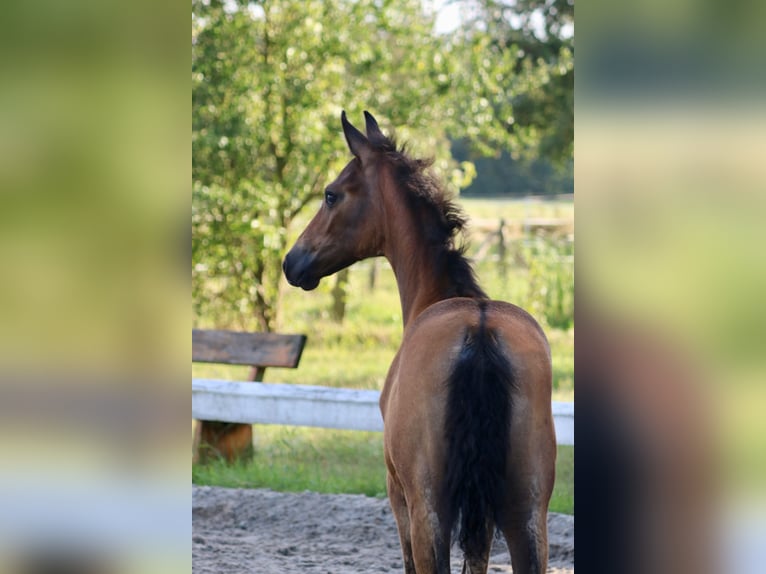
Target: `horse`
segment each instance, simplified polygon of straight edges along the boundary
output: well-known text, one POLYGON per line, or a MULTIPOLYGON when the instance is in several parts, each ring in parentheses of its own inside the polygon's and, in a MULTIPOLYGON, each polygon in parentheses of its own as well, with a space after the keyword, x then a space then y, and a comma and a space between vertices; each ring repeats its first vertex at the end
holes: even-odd
POLYGON ((486 573, 493 538, 497 529, 507 541, 514 574, 545 573, 548 559, 547 512, 555 475, 556 444, 551 407, 552 366, 549 343, 541 327, 529 313, 510 303, 491 300, 479 285, 460 238, 468 220, 429 168, 432 161, 412 158, 393 138, 384 135, 374 117, 365 110, 366 136, 348 121, 345 112, 340 115, 343 132, 353 158, 325 190, 321 207, 284 258, 283 271, 289 284, 309 291, 317 287, 321 279, 368 257, 385 256, 391 264, 399 290, 403 323, 402 343, 392 362, 379 401, 384 423, 384 453, 389 501, 397 524, 406 574, 450 573, 450 546, 456 539, 463 553, 462 572, 486 573))

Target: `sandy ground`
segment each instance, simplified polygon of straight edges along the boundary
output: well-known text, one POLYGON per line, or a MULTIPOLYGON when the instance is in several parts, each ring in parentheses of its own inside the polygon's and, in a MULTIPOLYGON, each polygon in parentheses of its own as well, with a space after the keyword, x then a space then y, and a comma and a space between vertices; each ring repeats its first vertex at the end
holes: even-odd
MULTIPOLYGON (((369 573, 403 573, 403 568, 396 526, 387 500, 355 495, 328 495, 312 493, 281 493, 259 489, 251 490, 193 486, 193 574, 282 573, 350 574, 369 573)), ((571 516, 551 514, 549 520, 550 561, 548 573, 574 573, 574 520, 571 516)), ((493 546, 489 572, 511 572, 510 560, 503 541, 498 539, 493 546)), ((452 572, 460 572, 461 558, 456 548, 452 556, 452 572)))

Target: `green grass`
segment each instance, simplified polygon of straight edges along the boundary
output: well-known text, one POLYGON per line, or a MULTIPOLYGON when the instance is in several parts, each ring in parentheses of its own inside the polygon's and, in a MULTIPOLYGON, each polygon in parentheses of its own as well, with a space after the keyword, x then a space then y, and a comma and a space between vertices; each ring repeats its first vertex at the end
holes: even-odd
MULTIPOLYGON (((192 475, 194 484, 246 488, 269 488, 280 491, 299 492, 306 490, 323 493, 356 493, 379 497, 386 496, 386 477, 381 433, 260 425, 253 425, 255 455, 252 461, 227 464, 221 460, 205 465, 194 465, 192 475)), ((573 514, 573 485, 574 447, 560 446, 558 452, 555 486, 550 505, 550 511, 573 514)))
MULTIPOLYGON (((316 290, 308 293, 284 286, 278 331, 285 333, 304 333, 309 338, 298 369, 267 369, 264 381, 366 389, 381 389, 389 366, 401 341, 402 329, 400 303, 393 273, 386 262, 380 258, 377 262, 376 287, 371 290, 368 283, 373 262, 365 261, 350 269, 346 317, 342 324, 330 320, 331 292, 336 278, 326 278, 316 290)), ((382 497, 385 493, 385 471, 382 455, 382 435, 378 433, 255 425, 255 457, 252 462, 229 465, 219 462, 193 467, 193 483, 238 487, 265 487, 285 491, 309 490, 332 493, 358 493, 382 497)), ((483 200, 460 200, 469 215, 476 218, 571 217, 573 209, 572 202, 526 202, 522 200, 483 200)), ((490 253, 475 265, 479 281, 490 296, 524 305, 528 292, 528 269, 511 263, 504 276, 490 253)), ((573 329, 564 331, 545 327, 553 357, 554 400, 573 401, 573 329)), ((555 488, 551 503, 551 511, 573 513, 573 447, 560 447, 555 488)), ((193 364, 192 376, 244 381, 250 370, 246 367, 193 364)), ((479 240, 469 249, 469 255, 475 255, 480 246, 479 240)), ((297 222, 291 232, 292 237, 306 224, 297 222)), ((206 321, 205 327, 214 326, 214 321, 206 321)))
POLYGON ((194 465, 192 475, 195 484, 248 488, 265 487, 280 491, 297 492, 307 490, 324 493, 356 493, 380 497, 385 496, 385 470, 382 453, 382 433, 280 426, 254 425, 254 457, 252 461, 228 464, 219 460, 204 466, 194 465))
POLYGON ((568 514, 574 514, 574 447, 561 445, 558 449, 556 468, 556 476, 554 488, 549 507, 549 511, 568 514))

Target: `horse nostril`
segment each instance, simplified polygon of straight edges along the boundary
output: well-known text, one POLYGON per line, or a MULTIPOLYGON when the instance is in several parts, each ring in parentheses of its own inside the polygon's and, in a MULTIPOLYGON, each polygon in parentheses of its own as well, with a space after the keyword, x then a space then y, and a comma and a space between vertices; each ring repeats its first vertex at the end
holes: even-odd
POLYGON ((290 278, 290 273, 293 266, 294 255, 292 251, 285 256, 282 264, 282 268, 283 272, 288 279, 290 278))
POLYGON ((300 279, 301 274, 305 271, 305 257, 303 253, 294 248, 286 255, 282 266, 284 275, 290 284, 295 285, 300 279))

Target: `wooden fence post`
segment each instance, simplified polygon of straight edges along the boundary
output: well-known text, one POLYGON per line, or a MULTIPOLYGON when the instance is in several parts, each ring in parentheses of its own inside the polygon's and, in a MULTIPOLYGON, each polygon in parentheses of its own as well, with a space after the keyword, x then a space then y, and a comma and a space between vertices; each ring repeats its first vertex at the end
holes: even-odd
POLYGON ((506 224, 505 219, 501 218, 499 223, 499 227, 497 232, 498 240, 498 268, 500 275, 503 280, 507 279, 507 257, 504 230, 506 224))

